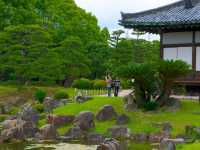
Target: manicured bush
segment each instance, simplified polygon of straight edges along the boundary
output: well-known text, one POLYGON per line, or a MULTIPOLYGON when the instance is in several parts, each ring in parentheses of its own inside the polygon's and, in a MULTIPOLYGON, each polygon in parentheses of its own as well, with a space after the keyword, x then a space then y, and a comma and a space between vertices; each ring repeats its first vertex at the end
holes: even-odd
POLYGON ((35 91, 37 92, 34 93, 34 96, 35 100, 36 100, 41 103, 43 103, 44 99, 46 96, 46 92, 43 90, 39 89, 35 91))
POLYGON ((104 80, 94 80, 93 83, 93 88, 96 89, 105 89, 107 85, 106 81, 104 80))
POLYGON ((11 108, 8 113, 10 115, 14 115, 16 114, 21 110, 17 107, 13 107, 15 106, 11 107, 11 108))
POLYGON ((68 99, 69 97, 68 93, 66 93, 68 92, 64 90, 60 90, 58 91, 54 94, 54 98, 58 100, 63 99, 68 99))
MULTIPOLYGON (((0 122, 2 122, 6 120, 7 117, 8 119, 8 116, 6 115, 0 115, 0 122)), ((0 127, 1 129, 1 125, 0 127)))
POLYGON ((92 85, 93 87, 92 81, 89 80, 84 78, 79 79, 75 80, 74 80, 72 84, 73 89, 74 88, 81 89, 92 89, 92 85))
POLYGON ((151 102, 146 102, 148 103, 144 104, 144 109, 147 111, 153 111, 157 109, 159 105, 158 104, 158 103, 154 101, 149 101, 151 102))
POLYGON ((44 111, 44 105, 40 103, 35 103, 33 106, 33 108, 39 112, 39 113, 43 113, 44 111))

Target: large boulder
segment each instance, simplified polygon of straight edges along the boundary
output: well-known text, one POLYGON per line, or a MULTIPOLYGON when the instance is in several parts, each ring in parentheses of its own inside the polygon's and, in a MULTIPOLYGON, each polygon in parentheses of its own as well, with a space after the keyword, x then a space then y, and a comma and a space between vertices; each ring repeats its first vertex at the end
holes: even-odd
POLYGON ((108 134, 109 132, 112 137, 113 138, 117 138, 117 139, 121 138, 125 138, 129 137, 129 133, 128 128, 119 126, 115 126, 113 127, 108 129, 108 134))
POLYGON ((114 139, 106 139, 104 142, 97 147, 97 150, 122 150, 124 149, 121 149, 120 144, 120 142, 114 139))
POLYGON ((52 124, 56 126, 56 127, 63 126, 64 125, 73 123, 73 122, 75 118, 76 117, 72 115, 64 116, 50 115, 47 115, 47 122, 48 124, 52 124))
POLYGON ((15 139, 19 140, 23 140, 27 138, 31 138, 34 137, 35 134, 38 130, 34 123, 29 121, 28 123, 28 121, 24 121, 24 120, 19 119, 17 120, 8 121, 7 124, 9 121, 10 125, 5 125, 3 131, 1 132, 1 136, 3 139, 3 141, 15 139))
POLYGON ((22 109, 21 112, 19 112, 17 117, 22 119, 23 120, 37 124, 36 123, 38 122, 39 118, 38 112, 30 105, 32 104, 25 104, 22 109))
POLYGON ((100 121, 105 121, 115 119, 117 118, 117 114, 113 107, 114 106, 109 105, 105 105, 105 106, 101 108, 98 112, 96 116, 96 119, 100 121))
POLYGON ((133 93, 132 93, 128 95, 123 98, 124 104, 124 108, 129 111, 136 111, 138 107, 134 97, 133 93))
POLYGON ((89 112, 82 112, 77 116, 76 117, 74 121, 74 125, 80 127, 81 130, 89 130, 91 128, 95 127, 94 116, 94 114, 93 113, 88 111, 89 112))
POLYGON ((56 127, 55 126, 50 124, 48 124, 44 125, 41 129, 40 127, 40 131, 36 134, 36 138, 44 140, 53 140, 57 139, 58 135, 57 130, 56 132, 56 127))

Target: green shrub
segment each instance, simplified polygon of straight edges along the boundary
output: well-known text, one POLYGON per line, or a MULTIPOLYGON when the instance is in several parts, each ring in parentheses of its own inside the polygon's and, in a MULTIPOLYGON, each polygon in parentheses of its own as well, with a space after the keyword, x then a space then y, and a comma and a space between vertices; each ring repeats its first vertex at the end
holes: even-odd
POLYGON ((39 113, 43 113, 44 111, 44 105, 40 103, 35 103, 33 106, 33 108, 39 112, 39 113))
POLYGON ((13 107, 15 106, 11 107, 11 108, 8 113, 10 115, 14 115, 16 114, 21 110, 17 107, 13 107))
POLYGON ((132 88, 132 84, 130 80, 123 80, 119 81, 121 82, 121 87, 124 89, 128 89, 132 88))
POLYGON ((60 90, 58 91, 54 94, 54 98, 58 100, 63 99, 68 99, 69 97, 68 93, 66 93, 68 92, 64 90, 60 90))
POLYGON ((80 79, 74 80, 72 84, 73 89, 74 88, 81 89, 92 89, 93 84, 92 83, 91 81, 87 79, 82 78, 80 79))
POLYGON ((0 115, 0 122, 1 122, 5 121, 8 116, 6 115, 0 115))
POLYGON ((93 83, 93 88, 96 89, 105 89, 107 85, 106 81, 104 80, 94 80, 93 83))
POLYGON ((183 85, 173 85, 172 89, 172 93, 176 95, 184 95, 188 92, 186 92, 186 87, 183 85))
POLYGON ((153 111, 157 109, 159 105, 158 104, 158 103, 154 101, 149 101, 151 102, 146 102, 148 103, 144 104, 144 109, 147 111, 153 111))
POLYGON ((41 103, 43 103, 44 99, 46 96, 46 92, 40 89, 38 89, 34 94, 34 96, 35 100, 36 100, 41 103))

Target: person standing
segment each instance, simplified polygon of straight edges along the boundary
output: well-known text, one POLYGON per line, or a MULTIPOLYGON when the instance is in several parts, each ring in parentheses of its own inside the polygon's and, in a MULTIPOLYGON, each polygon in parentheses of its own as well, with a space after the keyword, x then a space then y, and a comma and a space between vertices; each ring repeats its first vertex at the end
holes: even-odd
POLYGON ((108 96, 109 97, 111 97, 112 85, 112 79, 110 75, 108 74, 105 78, 107 84, 108 96))
POLYGON ((114 87, 114 96, 117 97, 118 97, 120 88, 120 81, 117 77, 116 80, 112 81, 115 83, 113 83, 114 87))

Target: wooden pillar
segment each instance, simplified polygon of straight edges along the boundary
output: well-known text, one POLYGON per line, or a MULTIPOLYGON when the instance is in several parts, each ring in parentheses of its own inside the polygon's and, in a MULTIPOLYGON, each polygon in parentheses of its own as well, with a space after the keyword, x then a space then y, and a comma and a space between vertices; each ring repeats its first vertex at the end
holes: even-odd
POLYGON ((196 40, 196 33, 197 32, 193 31, 193 37, 192 50, 192 67, 195 72, 196 70, 196 43, 195 45, 196 41, 195 38, 196 40))

